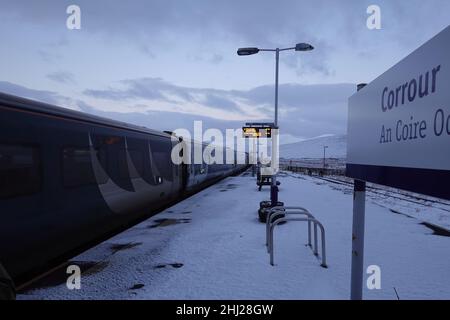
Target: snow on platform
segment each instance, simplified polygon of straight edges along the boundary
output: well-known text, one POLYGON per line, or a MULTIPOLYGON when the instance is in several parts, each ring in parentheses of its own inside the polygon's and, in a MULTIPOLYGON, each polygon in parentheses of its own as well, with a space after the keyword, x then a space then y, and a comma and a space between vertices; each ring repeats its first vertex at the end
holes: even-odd
MULTIPOLYGON (((281 173, 280 199, 287 205, 307 207, 326 227, 328 269, 321 268, 319 261, 305 245, 307 238, 306 223, 292 221, 275 229, 275 266, 270 266, 265 244, 265 225, 257 221, 257 209, 260 201, 269 199, 268 186, 258 193, 254 179, 247 173, 241 176, 228 178, 73 259, 73 263, 83 265, 82 290, 69 291, 65 284, 65 269, 51 281, 43 282, 41 286, 18 296, 18 299, 349 299, 350 277, 352 212, 352 194, 350 188, 342 188, 317 178, 287 173, 281 173)), ((398 210, 422 212, 421 218, 428 212, 446 223, 450 221, 449 205, 443 209, 430 206, 397 201, 369 194, 366 209, 366 265, 377 265, 381 267, 381 290, 364 290, 365 299, 397 299, 396 290, 400 299, 450 299, 450 271, 449 237, 436 235, 412 215, 398 210), (395 205, 395 211, 391 211, 391 205, 395 205)))

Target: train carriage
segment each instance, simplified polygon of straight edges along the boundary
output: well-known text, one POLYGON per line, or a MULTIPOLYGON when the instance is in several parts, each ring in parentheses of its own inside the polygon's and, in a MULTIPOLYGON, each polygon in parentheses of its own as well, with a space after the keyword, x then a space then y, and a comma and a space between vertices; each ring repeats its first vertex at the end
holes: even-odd
POLYGON ((73 253, 79 248, 153 214, 162 208, 181 199, 187 195, 203 188, 223 177, 236 173, 244 169, 247 165, 189 164, 174 165, 171 159, 172 147, 181 142, 170 134, 132 125, 13 96, 0 94, 0 211, 1 215, 0 232, 0 262, 15 281, 20 283, 38 271, 42 270, 73 253))

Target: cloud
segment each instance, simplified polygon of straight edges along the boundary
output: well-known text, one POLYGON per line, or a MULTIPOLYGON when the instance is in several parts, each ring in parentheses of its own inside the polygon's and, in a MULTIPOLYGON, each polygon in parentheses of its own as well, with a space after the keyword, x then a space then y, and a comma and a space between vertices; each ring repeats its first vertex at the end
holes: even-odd
POLYGON ((154 59, 156 58, 156 54, 150 49, 148 45, 144 44, 143 43, 140 47, 140 51, 146 55, 148 57, 152 59, 154 59))
POLYGON ((23 86, 18 85, 8 82, 4 81, 0 81, 0 92, 18 96, 47 103, 52 104, 56 104, 62 97, 56 93, 51 91, 30 89, 23 86))
MULTIPOLYGON (((382 30, 370 31, 366 28, 367 6, 373 4, 372 0, 349 1, 309 0, 284 0, 276 2, 267 0, 226 1, 212 0, 197 0, 193 3, 179 0, 141 0, 117 1, 113 4, 108 0, 76 0, 82 11, 82 31, 69 32, 65 27, 66 7, 74 2, 70 0, 42 0, 38 1, 3 1, 0 17, 9 17, 16 25, 5 25, 4 29, 20 28, 24 25, 30 25, 29 39, 44 39, 38 53, 46 63, 63 62, 65 57, 73 58, 73 50, 87 44, 92 56, 122 54, 118 48, 133 48, 135 54, 120 62, 124 65, 134 61, 150 59, 167 64, 168 69, 172 67, 165 58, 177 59, 173 67, 181 70, 181 63, 197 62, 199 72, 214 66, 218 69, 233 62, 234 48, 241 46, 273 47, 291 45, 301 41, 313 44, 316 48, 312 54, 285 54, 280 62, 294 71, 290 76, 292 81, 294 76, 314 75, 316 80, 337 76, 340 81, 351 81, 355 75, 346 76, 345 60, 355 58, 355 66, 363 62, 363 69, 373 62, 375 68, 384 62, 381 72, 398 58, 402 57, 448 24, 447 13, 450 9, 450 2, 446 0, 431 0, 426 2, 419 0, 380 0, 376 2, 382 9, 382 30)), ((159 72, 150 75, 169 77, 166 73, 159 72)), ((65 62, 70 66, 74 59, 65 62)), ((373 72, 370 76, 380 73, 373 72)))
MULTIPOLYGON (((295 141, 299 138, 309 138, 327 134, 345 134, 347 125, 347 100, 355 91, 356 86, 351 84, 310 85, 286 84, 280 86, 280 125, 282 134, 295 141)), ((93 108, 90 112, 124 121, 159 129, 170 130, 181 128, 192 130, 194 121, 203 121, 204 128, 217 128, 223 130, 230 128, 238 128, 248 121, 256 120, 250 117, 237 121, 228 120, 224 117, 215 117, 210 114, 204 114, 195 111, 188 113, 175 111, 170 109, 144 112, 121 112, 103 111, 93 108)), ((201 102, 210 108, 215 108, 232 113, 242 113, 243 105, 263 111, 263 116, 256 121, 267 122, 273 122, 274 109, 273 104, 273 86, 264 86, 245 91, 217 91, 205 96, 209 97, 201 102)), ((149 100, 145 105, 153 105, 154 101, 149 100)), ((208 89, 197 89, 202 92, 208 92, 208 89)), ((195 96, 191 91, 184 94, 195 96)), ((127 101, 131 102, 132 98, 128 96, 127 101)))
MULTIPOLYGON (((329 1, 320 0, 315 2, 300 0, 286 0, 279 2, 254 0, 238 1, 198 0, 193 4, 189 2, 176 0, 132 0, 125 2, 116 2, 112 6, 109 0, 78 0, 77 4, 82 8, 82 31, 91 34, 99 34, 108 39, 119 39, 138 47, 138 50, 151 57, 155 56, 154 47, 181 50, 194 47, 198 52, 210 52, 211 48, 216 48, 225 43, 260 46, 273 47, 304 41, 319 44, 326 44, 325 38, 317 33, 321 26, 319 21, 327 21, 327 25, 321 29, 326 32, 330 24, 340 25, 346 23, 339 13, 353 12, 347 8, 352 7, 343 2, 338 5, 330 5, 329 1), (330 14, 330 9, 336 11, 336 15, 330 14)), ((65 10, 72 2, 68 0, 55 1, 49 0, 41 0, 37 2, 8 1, 2 5, 2 11, 18 16, 20 20, 56 30, 64 31, 66 15, 65 10)), ((318 51, 306 59, 310 60, 308 66, 290 61, 291 66, 295 66, 304 71, 308 67, 310 71, 328 74, 327 62, 332 51, 328 50, 318 51)), ((222 63, 224 52, 201 58, 214 64, 222 63)), ((289 59, 283 59, 281 63, 289 63, 289 59)), ((45 58, 49 59, 48 51, 45 58)), ((69 40, 63 38, 63 43, 69 40)))
MULTIPOLYGON (((1 62, 0 67, 5 78, 37 86, 47 82, 44 77, 60 83, 70 84, 73 92, 83 92, 77 96, 65 97, 52 90, 34 90, 7 82, 0 82, 0 89, 18 95, 65 106, 82 108, 86 111, 160 129, 188 126, 196 119, 205 120, 205 126, 239 126, 246 121, 273 121, 274 85, 266 85, 250 88, 251 83, 263 83, 261 79, 272 80, 273 55, 269 54, 238 61, 234 50, 239 46, 281 47, 299 42, 309 42, 317 48, 311 53, 284 53, 281 62, 288 68, 281 68, 283 78, 296 83, 295 73, 306 83, 366 81, 380 73, 447 25, 450 2, 446 0, 431 0, 426 2, 419 0, 377 0, 382 10, 382 30, 370 31, 366 28, 366 8, 374 1, 284 0, 278 2, 266 0, 197 0, 193 3, 179 0, 130 0, 126 2, 105 0, 76 0, 82 11, 82 31, 68 31, 65 26, 66 10, 73 0, 42 0, 37 1, 3 1, 0 17, 5 42, 11 45, 0 48, 1 62)), ((354 84, 348 83, 304 85, 287 83, 280 85, 280 123, 282 132, 293 137, 311 137, 329 133, 346 133, 347 99, 355 90, 354 84)))
MULTIPOLYGON (((86 112, 161 130, 173 130, 179 128, 192 129, 194 120, 203 120, 205 128, 218 128, 222 130, 229 128, 238 128, 248 121, 273 122, 273 86, 263 86, 247 90, 221 90, 202 88, 189 88, 177 86, 160 79, 135 79, 121 82, 130 85, 120 89, 94 90, 85 90, 85 97, 66 97, 50 91, 33 90, 6 82, 0 82, 0 90, 13 94, 75 109, 80 109, 86 112), (103 108, 104 105, 109 106, 114 105, 114 108, 103 108), (261 114, 259 118, 252 117, 255 114, 261 114)), ((304 85, 292 84, 284 84, 279 87, 280 97, 279 106, 281 133, 296 138, 307 138, 327 134, 341 134, 346 132, 347 108, 347 100, 355 91, 355 84, 304 85)))
POLYGON ((0 81, 0 92, 33 100, 53 105, 62 106, 69 109, 76 110, 80 110, 76 100, 70 97, 67 97, 60 94, 52 91, 32 89, 5 81, 0 81))
POLYGON ((236 102, 232 100, 226 92, 220 93, 215 92, 217 93, 206 93, 204 103, 215 108, 223 109, 235 112, 242 112, 242 108, 236 102))
MULTIPOLYGON (((194 61, 199 62, 206 62, 210 63, 214 65, 218 65, 222 62, 224 61, 224 56, 220 54, 215 53, 213 54, 209 54, 195 55, 193 58, 194 61)), ((191 58, 189 55, 188 58, 191 58)))
POLYGON ((154 100, 158 100, 173 103, 180 101, 185 103, 190 102, 205 103, 213 107, 222 108, 231 108, 235 111, 239 109, 236 103, 232 102, 231 95, 237 95, 238 91, 231 91, 203 88, 194 88, 175 85, 168 82, 160 78, 140 78, 138 79, 130 79, 119 81, 120 87, 96 90, 90 89, 83 91, 84 94, 91 97, 112 100, 131 100, 135 99, 154 100))
POLYGON ((43 60, 42 61, 52 64, 56 62, 57 61, 62 59, 62 55, 56 53, 52 50, 43 49, 39 49, 37 52, 39 57, 43 60))
POLYGON ((124 100, 142 98, 149 100, 165 100, 171 102, 173 102, 165 97, 164 93, 172 94, 186 100, 191 100, 192 97, 189 94, 184 88, 171 85, 160 78, 143 78, 139 79, 133 79, 120 81, 120 84, 126 87, 124 89, 118 88, 110 88, 103 90, 97 90, 89 89, 84 91, 84 94, 93 97, 114 100, 124 100))
POLYGON ((248 108, 245 101, 238 101, 239 96, 233 95, 231 91, 205 88, 194 88, 175 85, 168 82, 160 78, 141 78, 137 79, 128 79, 119 82, 119 86, 96 90, 90 89, 83 92, 87 97, 114 102, 121 101, 125 104, 134 106, 143 111, 164 111, 198 115, 208 115, 208 117, 218 119, 240 119, 244 120, 248 117, 255 117, 259 119, 264 116, 257 108, 248 108))
MULTIPOLYGON (((87 96, 114 101, 121 100, 128 104, 139 101, 142 109, 150 111, 148 107, 156 105, 160 102, 165 102, 165 109, 158 109, 164 112, 178 112, 195 116, 205 116, 199 106, 209 109, 208 117, 212 119, 232 119, 232 116, 240 115, 241 121, 252 121, 256 119, 251 115, 258 115, 257 121, 273 121, 274 106, 274 86, 270 85, 257 87, 249 90, 222 90, 203 88, 193 88, 178 86, 157 78, 143 78, 121 81, 122 88, 110 88, 106 90, 88 90, 84 92, 87 96), (214 110, 221 111, 215 115, 214 110), (187 107, 194 104, 193 108, 187 107)), ((299 137, 312 137, 327 133, 345 133, 346 129, 347 105, 347 99, 355 92, 355 84, 347 84, 305 85, 294 84, 282 84, 279 88, 279 96, 280 120, 286 133, 299 137)), ((151 111, 155 111, 154 107, 151 111)))
POLYGON ((58 72, 54 72, 47 75, 47 78, 55 82, 65 84, 74 84, 76 83, 75 78, 73 74, 69 72, 60 71, 58 72))
POLYGON ((218 64, 222 62, 224 59, 224 57, 222 55, 218 54, 214 54, 210 59, 209 61, 214 64, 218 64))
POLYGON ((130 112, 126 113, 109 111, 103 111, 81 101, 79 101, 78 104, 82 111, 92 114, 125 122, 161 131, 173 131, 180 128, 187 129, 193 133, 194 121, 201 121, 203 125, 203 130, 207 130, 209 128, 216 128, 224 132, 227 129, 239 129, 242 125, 242 121, 236 121, 221 119, 217 119, 211 118, 206 115, 197 115, 164 111, 149 111, 144 113, 138 112, 130 112))

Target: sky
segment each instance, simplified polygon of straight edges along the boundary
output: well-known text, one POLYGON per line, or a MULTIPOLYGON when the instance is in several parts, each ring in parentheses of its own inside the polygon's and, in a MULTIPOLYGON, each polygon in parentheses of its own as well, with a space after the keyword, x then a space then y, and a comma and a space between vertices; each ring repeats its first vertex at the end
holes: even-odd
POLYGON ((199 0, 193 1, 171 0, 130 0, 126 1, 90 0, 0 0, 0 91, 34 99, 159 130, 192 129, 194 120, 202 120, 204 128, 238 128, 248 121, 273 121, 275 57, 270 51, 247 57, 238 57, 236 51, 238 47, 280 48, 291 47, 300 42, 311 43, 316 49, 310 52, 284 51, 280 57, 280 113, 281 143, 288 143, 327 134, 346 134, 347 100, 355 91, 357 83, 370 82, 446 27, 450 20, 450 1, 446 0, 369 0, 279 0, 199 0), (81 30, 69 30, 66 26, 68 5, 78 5, 81 10, 81 30), (366 25, 368 5, 378 5, 381 11, 381 30, 369 30, 366 25))

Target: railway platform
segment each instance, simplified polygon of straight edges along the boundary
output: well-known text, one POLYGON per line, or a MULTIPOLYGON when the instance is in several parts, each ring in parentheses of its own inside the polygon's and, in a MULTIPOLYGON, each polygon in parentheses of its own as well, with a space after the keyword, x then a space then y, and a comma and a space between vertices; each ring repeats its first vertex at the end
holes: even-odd
MULTIPOLYGON (((280 173, 280 200, 289 206, 301 205, 311 211, 325 226, 327 233, 327 253, 328 269, 321 268, 317 259, 307 246, 307 225, 289 222, 278 227, 275 232, 276 264, 271 266, 265 245, 265 224, 258 222, 257 205, 270 197, 268 188, 259 193, 250 171, 235 177, 229 177, 120 234, 81 254, 18 294, 17 298, 22 300, 35 299, 349 299, 350 287, 352 188, 346 184, 288 172, 280 173), (67 269, 72 264, 81 269, 80 285, 78 289, 69 289, 67 269)), ((448 277, 450 257, 446 256, 449 240, 448 236, 436 234, 423 224, 425 216, 444 217, 441 221, 445 228, 450 222, 450 207, 446 203, 437 205, 430 202, 410 203, 406 197, 393 202, 384 196, 369 190, 366 219, 366 264, 381 267, 381 290, 371 290, 365 288, 365 299, 387 299, 450 298, 450 281, 448 277)))

